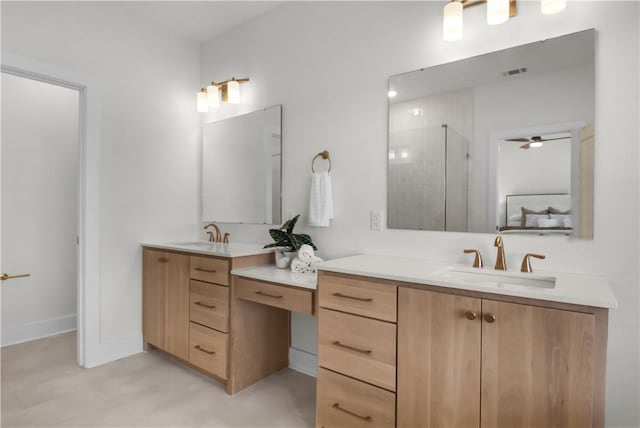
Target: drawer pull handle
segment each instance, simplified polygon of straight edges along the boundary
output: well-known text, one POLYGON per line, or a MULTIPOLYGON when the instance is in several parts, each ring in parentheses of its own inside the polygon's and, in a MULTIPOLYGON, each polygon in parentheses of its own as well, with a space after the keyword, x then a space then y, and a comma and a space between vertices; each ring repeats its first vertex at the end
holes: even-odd
POLYGON ((200 301, 198 301, 193 304, 200 306, 201 306, 208 309, 214 309, 217 307, 214 305, 209 305, 200 301))
POLYGON ((202 272, 211 273, 215 273, 218 271, 214 270, 210 270, 203 268, 198 267, 194 268, 194 270, 202 272))
POLYGON ((371 298, 364 298, 346 295, 339 293, 333 293, 333 296, 338 297, 350 299, 360 301, 366 302, 370 302, 374 300, 371 298))
POLYGON ((167 258, 162 257, 157 259, 159 260, 158 261, 161 263, 166 263, 170 260, 167 258))
POLYGON ((280 295, 274 295, 262 292, 263 291, 258 291, 254 294, 256 294, 267 297, 276 298, 281 298, 284 296, 280 295))
POLYGON ((333 345, 350 350, 360 353, 370 355, 372 352, 372 350, 365 350, 357 348, 347 345, 345 345, 338 341, 333 341, 333 345))
POLYGON ((335 402, 332 407, 343 412, 360 419, 366 421, 370 422, 372 420, 371 416, 362 416, 358 414, 347 409, 341 407, 339 403, 335 402))
POLYGON ((199 345, 196 345, 194 348, 207 354, 211 355, 215 354, 215 351, 210 351, 203 348, 199 345))

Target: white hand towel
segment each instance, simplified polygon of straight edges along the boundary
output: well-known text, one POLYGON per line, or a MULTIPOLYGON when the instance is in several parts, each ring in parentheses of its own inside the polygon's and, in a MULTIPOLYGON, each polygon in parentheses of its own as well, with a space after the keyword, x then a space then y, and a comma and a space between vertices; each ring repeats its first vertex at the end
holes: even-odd
POLYGON ((309 226, 329 227, 331 218, 333 220, 333 212, 332 189, 331 178, 328 172, 324 171, 318 173, 314 173, 312 177, 310 196, 309 221, 309 226))

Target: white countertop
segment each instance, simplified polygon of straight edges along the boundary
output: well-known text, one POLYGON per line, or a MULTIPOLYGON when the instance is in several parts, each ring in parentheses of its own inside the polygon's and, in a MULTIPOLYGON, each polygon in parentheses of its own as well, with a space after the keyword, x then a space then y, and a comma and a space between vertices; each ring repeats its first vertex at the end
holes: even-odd
POLYGON ((142 246, 152 248, 179 251, 191 253, 231 258, 255 255, 274 252, 272 248, 268 249, 264 249, 262 244, 233 242, 225 244, 206 241, 191 241, 179 243, 143 243, 142 246))
MULTIPOLYGON (((542 275, 556 278, 555 288, 543 288, 523 286, 504 288, 494 285, 454 282, 437 274, 448 267, 463 267, 463 265, 394 256, 370 255, 357 255, 323 262, 318 266, 319 270, 413 283, 445 287, 534 299, 605 308, 617 308, 617 302, 611 291, 606 278, 596 275, 536 270, 533 275, 542 275)), ((481 268, 492 273, 502 271, 495 271, 491 268, 481 268)), ((522 273, 514 273, 525 277, 532 274, 522 273)))
POLYGON ((302 288, 315 290, 317 282, 317 274, 311 274, 295 273, 288 269, 282 269, 278 268, 274 265, 263 265, 265 266, 260 266, 237 269, 232 270, 231 274, 247 278, 288 285, 302 288))

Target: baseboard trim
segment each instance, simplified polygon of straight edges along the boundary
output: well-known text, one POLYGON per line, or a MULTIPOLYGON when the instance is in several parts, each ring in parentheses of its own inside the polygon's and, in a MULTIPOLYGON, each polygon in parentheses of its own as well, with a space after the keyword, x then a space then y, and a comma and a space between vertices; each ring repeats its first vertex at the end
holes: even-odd
POLYGON ((11 326, 3 325, 1 330, 2 336, 0 342, 2 347, 8 346, 31 341, 67 332, 76 330, 77 324, 77 318, 76 314, 71 314, 60 317, 30 322, 20 325, 11 326))
POLYGON ((99 366, 119 359, 143 352, 143 340, 142 335, 136 335, 138 336, 129 337, 106 342, 100 342, 96 350, 93 352, 88 353, 85 364, 86 369, 99 366))
POLYGON ((295 348, 289 347, 289 368, 295 370, 313 377, 317 377, 317 355, 304 351, 295 348))

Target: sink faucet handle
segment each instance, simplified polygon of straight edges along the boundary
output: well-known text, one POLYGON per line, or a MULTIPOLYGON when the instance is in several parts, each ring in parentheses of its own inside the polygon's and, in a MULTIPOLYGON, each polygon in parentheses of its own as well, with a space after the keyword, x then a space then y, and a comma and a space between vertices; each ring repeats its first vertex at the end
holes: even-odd
POLYGON ((229 233, 225 233, 223 239, 223 243, 227 244, 229 243, 229 239, 230 235, 229 233))
POLYGON ((524 256, 521 267, 521 272, 532 272, 532 269, 530 259, 532 257, 539 259, 546 259, 545 255, 538 254, 532 253, 528 253, 524 256))
POLYGON ((484 266, 483 260, 479 250, 473 249, 464 249, 464 253, 467 254, 474 253, 475 255, 473 266, 475 268, 480 268, 484 266))

